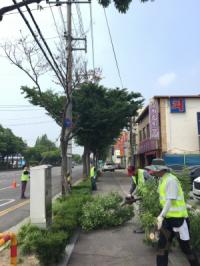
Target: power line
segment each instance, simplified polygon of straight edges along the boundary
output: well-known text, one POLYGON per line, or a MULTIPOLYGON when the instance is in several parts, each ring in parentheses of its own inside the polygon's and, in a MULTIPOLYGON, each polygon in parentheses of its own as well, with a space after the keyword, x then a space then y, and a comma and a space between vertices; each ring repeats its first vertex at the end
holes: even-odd
POLYGON ((91 34, 92 48, 92 59, 93 67, 93 71, 95 71, 95 65, 94 50, 94 36, 93 27, 93 23, 92 8, 92 1, 90 4, 90 20, 91 34))
POLYGON ((57 24, 55 18, 52 8, 50 5, 49 3, 49 5, 50 9, 52 17, 53 17, 54 24, 58 35, 60 39, 61 45, 62 43, 62 39, 60 35, 60 32, 59 32, 57 24))
POLYGON ((42 121, 38 122, 28 123, 14 124, 9 124, 5 126, 27 126, 36 125, 49 123, 53 123, 54 122, 55 124, 55 121, 42 121))
POLYGON ((114 45, 112 38, 111 32, 108 21, 105 8, 103 8, 105 17, 108 30, 110 38, 111 43, 114 56, 117 69, 119 78, 120 80, 122 90, 124 88, 121 76, 118 62, 115 50, 114 45))
MULTIPOLYGON (((37 8, 32 8, 31 11, 42 11, 44 9, 50 8, 49 7, 48 5, 47 7, 37 8)), ((5 13, 4 16, 15 15, 13 14, 18 14, 18 12, 11 12, 9 13, 5 13)), ((25 13, 28 11, 26 10, 21 10, 21 12, 25 13)), ((54 6, 50 6, 52 7, 56 7, 56 5, 52 5, 54 6)))
POLYGON ((14 107, 12 108, 19 107, 31 107, 31 108, 34 106, 30 105, 24 105, 16 104, 18 105, 10 104, 8 105, 0 105, 0 109, 2 107, 14 107))
MULTIPOLYGON (((14 121, 23 120, 27 120, 28 118, 28 120, 32 119, 30 120, 35 119, 41 119, 41 116, 34 117, 30 116, 32 117, 28 116, 30 117, 25 117, 11 118, 3 118, 4 119, 7 121, 14 121)), ((1 117, 1 122, 2 120, 2 119, 1 117)))
POLYGON ((66 28, 63 14, 61 6, 59 6, 59 10, 61 19, 63 24, 64 32, 66 33, 67 32, 66 28))
MULTIPOLYGON (((52 64, 46 53, 36 36, 28 21, 24 15, 19 7, 17 7, 18 10, 25 23, 26 24, 34 39, 40 48, 43 54, 50 65, 54 71, 54 72, 56 75, 58 79, 62 85, 64 87, 65 87, 65 83, 64 85, 63 82, 61 78, 58 74, 56 70, 52 64)), ((16 0, 12 0, 15 5, 17 5, 17 4, 16 0)))
POLYGON ((46 48, 49 53, 50 57, 52 58, 53 62, 59 73, 62 80, 62 83, 64 78, 62 73, 56 61, 55 60, 55 59, 46 41, 43 36, 39 27, 30 9, 27 4, 25 5, 32 20, 42 40, 46 48))
POLYGON ((84 34, 85 36, 83 23, 82 16, 80 8, 80 5, 76 3, 76 10, 78 17, 79 21, 79 25, 81 33, 81 36, 84 36, 84 34))
POLYGON ((25 111, 23 112, 32 111, 40 111, 44 109, 40 108, 42 109, 37 108, 39 109, 0 109, 0 112, 4 112, 4 111, 8 112, 12 112, 25 111))

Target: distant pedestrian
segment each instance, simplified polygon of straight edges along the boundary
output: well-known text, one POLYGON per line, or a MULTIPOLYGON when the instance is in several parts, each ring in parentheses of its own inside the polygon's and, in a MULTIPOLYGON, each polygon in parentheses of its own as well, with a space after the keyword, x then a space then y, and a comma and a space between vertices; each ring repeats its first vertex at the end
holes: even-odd
POLYGON ((25 199, 26 198, 25 194, 27 183, 30 177, 30 172, 28 166, 24 165, 26 166, 23 166, 23 171, 21 177, 21 199, 25 199))
POLYGON ((170 169, 166 165, 156 164, 146 167, 146 168, 153 171, 155 176, 159 177, 159 184, 158 191, 160 200, 160 204, 162 208, 161 212, 157 218, 157 227, 159 231, 158 249, 157 260, 157 266, 168 266, 168 253, 170 245, 175 235, 179 243, 181 249, 185 254, 191 266, 200 266, 197 258, 191 248, 190 242, 189 223, 187 208, 184 198, 184 194, 182 189, 181 184, 176 176, 170 173, 170 169))

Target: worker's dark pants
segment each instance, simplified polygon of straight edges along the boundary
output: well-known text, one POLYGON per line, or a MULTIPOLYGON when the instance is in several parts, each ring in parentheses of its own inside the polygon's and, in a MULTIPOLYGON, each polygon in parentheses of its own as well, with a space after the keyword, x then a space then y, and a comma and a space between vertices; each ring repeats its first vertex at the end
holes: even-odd
POLYGON ((91 178, 91 183, 92 191, 93 191, 97 190, 96 179, 93 175, 91 178))
POLYGON ((200 266, 200 265, 196 256, 192 250, 190 245, 190 241, 185 241, 180 239, 179 233, 175 233, 172 229, 172 227, 168 224, 167 220, 169 219, 164 219, 162 227, 160 231, 159 239, 158 244, 157 263, 157 266, 167 266, 168 264, 168 254, 170 245, 175 235, 179 243, 181 249, 186 256, 191 266, 200 266))
POLYGON ((21 181, 21 198, 25 198, 25 193, 27 182, 28 181, 21 181))

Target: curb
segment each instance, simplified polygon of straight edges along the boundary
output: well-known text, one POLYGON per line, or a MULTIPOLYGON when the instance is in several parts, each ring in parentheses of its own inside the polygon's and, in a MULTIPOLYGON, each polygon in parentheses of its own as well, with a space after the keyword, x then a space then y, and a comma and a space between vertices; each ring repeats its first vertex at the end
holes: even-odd
POLYGON ((69 262, 77 241, 79 239, 80 233, 80 229, 77 229, 77 230, 74 235, 70 240, 70 243, 66 246, 64 254, 62 261, 58 264, 56 265, 59 266, 67 266, 69 262))

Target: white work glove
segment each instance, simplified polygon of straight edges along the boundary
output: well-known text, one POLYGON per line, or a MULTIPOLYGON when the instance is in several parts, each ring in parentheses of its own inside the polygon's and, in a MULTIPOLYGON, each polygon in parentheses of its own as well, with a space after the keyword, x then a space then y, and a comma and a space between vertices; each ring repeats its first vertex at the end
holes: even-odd
POLYGON ((131 198, 132 196, 129 192, 126 196, 127 198, 131 198))
POLYGON ((162 216, 158 216, 157 219, 157 229, 160 230, 161 229, 164 218, 162 216))

